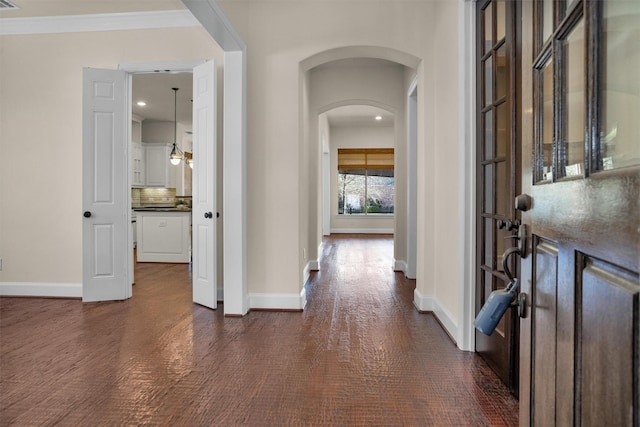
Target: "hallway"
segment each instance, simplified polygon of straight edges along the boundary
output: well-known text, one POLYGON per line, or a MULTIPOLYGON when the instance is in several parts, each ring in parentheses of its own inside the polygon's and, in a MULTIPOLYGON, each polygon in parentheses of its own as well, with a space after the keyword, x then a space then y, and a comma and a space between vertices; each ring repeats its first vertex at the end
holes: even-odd
POLYGON ((77 300, 23 298, 0 298, 0 425, 199 425, 214 426, 346 425, 487 426, 518 425, 518 403, 478 355, 459 351, 431 315, 418 313, 412 304, 414 283, 392 271, 393 241, 392 237, 343 235, 324 239, 321 271, 312 273, 307 289, 308 305, 303 313, 254 311, 242 318, 225 318, 221 309, 214 311, 192 304, 188 266, 183 264, 137 264, 134 297, 124 302, 83 304, 77 300))

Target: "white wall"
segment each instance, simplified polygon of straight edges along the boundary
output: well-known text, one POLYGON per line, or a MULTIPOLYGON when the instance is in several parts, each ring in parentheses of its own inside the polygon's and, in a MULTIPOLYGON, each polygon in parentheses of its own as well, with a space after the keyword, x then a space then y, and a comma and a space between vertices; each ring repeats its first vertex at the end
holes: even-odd
POLYGON ((2 65, 0 76, 0 148, 8 160, 0 168, 0 256, 3 260, 0 282, 14 285, 40 283, 78 284, 82 281, 82 67, 108 68, 115 69, 121 63, 171 61, 217 58, 222 64, 223 53, 202 28, 194 27, 174 29, 7 36, 0 36, 0 61, 2 65))
MULTIPOLYGON (((352 126, 348 127, 331 127, 330 154, 330 176, 331 200, 330 205, 331 227, 332 233, 360 232, 381 233, 393 233, 395 221, 393 215, 386 216, 366 215, 338 215, 338 194, 337 151, 341 148, 394 148, 395 133, 392 126, 352 126)), ((398 176, 403 171, 398 171, 398 176)))
MULTIPOLYGON (((387 1, 374 2, 278 1, 242 2, 221 0, 220 4, 247 44, 248 82, 248 235, 250 239, 248 258, 248 284, 250 292, 268 292, 296 295, 301 289, 302 252, 310 252, 313 239, 308 237, 306 223, 315 224, 309 203, 298 187, 307 165, 298 163, 303 145, 309 143, 313 122, 305 123, 303 101, 309 95, 300 89, 307 87, 305 72, 343 53, 340 49, 350 49, 347 56, 359 56, 353 51, 364 52, 363 56, 393 59, 386 55, 375 56, 381 51, 393 55, 416 58, 418 94, 418 244, 417 295, 424 300, 444 308, 453 320, 456 316, 458 293, 456 286, 448 286, 456 277, 455 269, 450 269, 457 255, 457 225, 450 220, 458 217, 456 198, 458 184, 457 143, 457 34, 459 30, 457 12, 462 2, 409 2, 387 1)), ((311 170, 317 171, 318 161, 310 163, 311 170)))
POLYGON ((459 217, 458 192, 465 171, 458 169, 459 112, 458 107, 458 29, 449 23, 457 21, 459 2, 437 2, 435 10, 436 19, 435 30, 447 43, 437 43, 433 59, 440 65, 434 69, 434 101, 438 113, 434 128, 434 158, 438 160, 433 163, 434 179, 434 222, 435 226, 430 237, 438 249, 437 260, 433 271, 434 295, 436 303, 434 310, 453 336, 457 338, 458 318, 458 298, 462 297, 459 291, 458 282, 462 273, 459 269, 458 257, 460 253, 458 234, 464 225, 457 222, 459 217))

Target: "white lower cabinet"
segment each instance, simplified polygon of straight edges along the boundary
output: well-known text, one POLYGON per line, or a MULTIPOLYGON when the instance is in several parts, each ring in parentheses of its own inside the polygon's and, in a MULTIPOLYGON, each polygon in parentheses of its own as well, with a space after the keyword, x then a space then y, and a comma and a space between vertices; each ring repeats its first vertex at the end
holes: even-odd
POLYGON ((191 247, 191 212, 171 211, 167 212, 147 211, 136 211, 137 223, 137 262, 146 262, 189 263, 191 247))

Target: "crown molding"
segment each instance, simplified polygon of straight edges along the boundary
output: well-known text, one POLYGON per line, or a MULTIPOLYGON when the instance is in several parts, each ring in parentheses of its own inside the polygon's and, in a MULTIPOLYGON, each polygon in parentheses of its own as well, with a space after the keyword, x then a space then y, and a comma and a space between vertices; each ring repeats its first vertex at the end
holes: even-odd
POLYGON ((0 18, 0 35, 18 35, 64 33, 106 31, 188 27, 200 26, 199 22, 190 11, 186 10, 176 10, 141 12, 93 14, 39 17, 17 18, 0 18))

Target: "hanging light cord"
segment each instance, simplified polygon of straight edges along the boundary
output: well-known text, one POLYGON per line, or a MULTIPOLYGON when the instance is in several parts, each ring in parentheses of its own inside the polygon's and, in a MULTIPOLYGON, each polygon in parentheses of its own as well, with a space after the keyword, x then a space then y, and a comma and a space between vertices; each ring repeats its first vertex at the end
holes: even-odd
POLYGON ((177 92, 180 88, 171 88, 174 92, 174 146, 178 145, 177 144, 177 92))
POLYGON ((172 164, 177 165, 184 159, 184 153, 178 148, 177 143, 177 92, 180 88, 172 88, 174 91, 174 141, 172 150, 169 157, 172 164))

